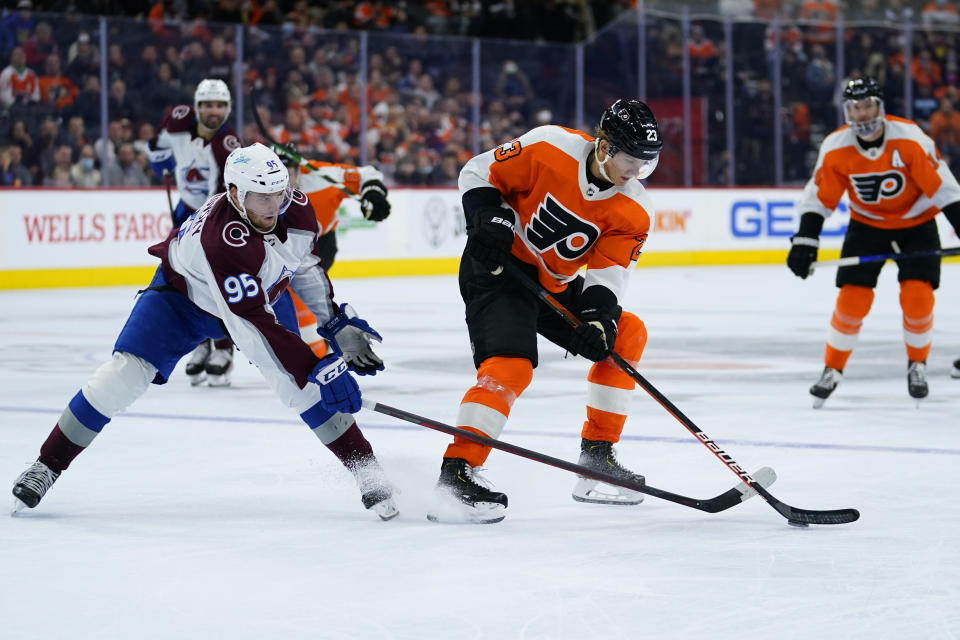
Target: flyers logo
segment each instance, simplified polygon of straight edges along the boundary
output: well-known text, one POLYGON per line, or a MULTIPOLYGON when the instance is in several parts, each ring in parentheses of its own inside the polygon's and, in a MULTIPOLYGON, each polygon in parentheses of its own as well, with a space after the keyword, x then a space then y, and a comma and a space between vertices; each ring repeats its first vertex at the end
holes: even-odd
POLYGON ((851 175, 850 177, 859 199, 864 203, 875 203, 884 198, 894 198, 902 192, 905 185, 905 180, 902 174, 896 171, 891 171, 886 173, 851 175))
POLYGON ((560 257, 567 260, 575 260, 584 255, 599 237, 600 231, 596 226, 582 219, 564 207, 548 193, 525 228, 525 235, 527 242, 543 254, 552 247, 560 257))
POLYGON ((647 234, 643 234, 634 237, 637 243, 633 250, 631 254, 631 261, 636 262, 640 257, 642 248, 647 238, 647 234))
POLYGON ((505 143, 496 149, 494 153, 494 159, 499 162, 502 162, 508 159, 519 155, 522 149, 521 143, 517 140, 513 140, 513 141, 505 143))

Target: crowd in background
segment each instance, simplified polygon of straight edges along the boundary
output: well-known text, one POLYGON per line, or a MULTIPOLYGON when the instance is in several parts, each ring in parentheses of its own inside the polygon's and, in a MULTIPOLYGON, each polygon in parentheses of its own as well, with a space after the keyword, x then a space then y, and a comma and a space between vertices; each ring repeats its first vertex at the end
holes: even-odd
MULTIPOLYGON (((453 185, 463 163, 473 155, 475 133, 482 150, 511 139, 541 123, 586 126, 573 121, 572 47, 600 30, 606 49, 635 62, 628 44, 632 28, 616 29, 616 19, 635 3, 587 0, 362 2, 338 0, 322 3, 243 0, 81 3, 20 1, 0 18, 0 185, 74 187, 158 185, 146 159, 147 144, 169 107, 192 102, 193 87, 205 76, 225 79, 244 106, 242 140, 261 139, 250 112, 253 96, 273 137, 314 158, 358 164, 363 160, 381 167, 392 185, 453 185), (488 41, 482 51, 480 128, 473 131, 472 40, 463 36, 513 39, 488 41), (237 30, 243 24, 243 86, 236 88, 237 30), (107 50, 101 51, 99 14, 107 16, 107 50), (359 33, 368 32, 364 86, 359 33), (108 126, 101 131, 101 92, 107 93, 108 126), (101 65, 105 58, 108 84, 101 86, 101 65)), ((830 0, 723 0, 691 3, 687 37, 678 16, 657 10, 677 3, 646 2, 646 97, 681 97, 685 51, 690 62, 691 91, 705 119, 703 184, 725 184, 731 161, 736 163, 737 184, 773 184, 770 130, 774 117, 772 53, 779 52, 785 181, 793 184, 808 177, 820 138, 839 124, 837 90, 843 79, 869 73, 884 86, 888 114, 912 114, 951 162, 960 167, 957 40, 958 12, 953 0, 922 2, 860 0, 838 5, 830 0), (725 31, 722 16, 734 16, 734 114, 724 111, 725 31), (724 140, 726 117, 734 118, 738 140, 732 159, 724 140), (915 22, 908 63, 902 25, 915 22), (866 22, 837 32, 837 17, 866 22), (844 68, 837 68, 838 32, 844 68)), ((594 61, 599 79, 614 61, 594 61)), ((604 95, 622 91, 614 77, 604 95)))

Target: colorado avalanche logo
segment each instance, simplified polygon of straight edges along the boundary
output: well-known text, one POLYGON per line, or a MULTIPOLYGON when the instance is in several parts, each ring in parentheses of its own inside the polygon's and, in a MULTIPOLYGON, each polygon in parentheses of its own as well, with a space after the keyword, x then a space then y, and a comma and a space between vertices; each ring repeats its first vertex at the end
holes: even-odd
POLYGON ((241 247, 246 245, 250 232, 246 225, 238 221, 230 221, 222 228, 222 238, 226 244, 235 247, 241 247))
POLYGON ((241 146, 239 141, 237 137, 231 134, 224 137, 223 140, 223 147, 229 152, 235 150, 241 146))
POLYGON ((187 105, 179 105, 174 107, 171 113, 171 117, 175 119, 184 119, 189 115, 190 111, 190 107, 187 105))

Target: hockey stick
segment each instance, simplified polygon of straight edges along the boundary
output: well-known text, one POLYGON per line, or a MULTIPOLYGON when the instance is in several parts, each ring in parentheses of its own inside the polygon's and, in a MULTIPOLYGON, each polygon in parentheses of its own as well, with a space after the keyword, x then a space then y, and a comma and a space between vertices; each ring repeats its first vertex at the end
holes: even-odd
POLYGON ((163 175, 168 203, 168 205, 170 212, 172 222, 175 226, 176 222, 175 210, 172 203, 171 189, 170 172, 167 168, 163 170, 163 175))
POLYGON ((257 101, 255 96, 255 92, 251 89, 251 105, 255 121, 264 139, 273 147, 274 151, 291 159, 302 167, 306 167, 309 171, 318 173, 320 177, 349 197, 358 198, 359 196, 351 191, 341 182, 339 182, 321 172, 310 164, 307 160, 298 154, 280 144, 270 135, 259 114, 257 101))
POLYGON ((847 266, 871 262, 890 260, 903 260, 939 256, 947 256, 960 255, 960 247, 952 247, 943 249, 922 251, 907 253, 893 253, 862 256, 849 256, 836 259, 816 261, 811 264, 811 269, 823 266, 847 266))
MULTIPOLYGON (((773 496, 691 420, 677 407, 638 372, 622 357, 611 349, 609 357, 675 418, 746 484, 758 493, 791 524, 802 526, 810 524, 841 524, 856 521, 860 514, 856 509, 822 510, 811 510, 796 508, 786 504, 773 496)), ((542 287, 527 276, 516 264, 508 260, 504 266, 516 279, 539 298, 556 313, 564 318, 570 326, 576 328, 582 324, 580 320, 562 305, 542 287)))
MULTIPOLYGON (((363 408, 455 436, 461 437, 482 445, 503 451, 613 485, 617 486, 710 513, 716 513, 730 508, 756 495, 756 491, 743 482, 716 497, 704 500, 692 498, 656 488, 647 484, 621 479, 601 471, 594 470, 506 442, 484 436, 367 399, 362 399, 363 408)), ((756 484, 762 487, 771 485, 776 479, 776 474, 770 467, 764 467, 756 472, 756 484)))

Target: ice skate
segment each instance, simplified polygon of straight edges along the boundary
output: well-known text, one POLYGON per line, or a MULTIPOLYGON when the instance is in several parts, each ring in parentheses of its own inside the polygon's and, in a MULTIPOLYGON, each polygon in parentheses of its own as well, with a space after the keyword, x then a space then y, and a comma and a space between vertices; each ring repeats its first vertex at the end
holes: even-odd
POLYGON ((212 341, 208 339, 200 343, 191 354, 186 366, 186 373, 192 386, 197 386, 203 383, 206 379, 207 375, 204 367, 211 350, 212 341))
POLYGON ((384 471, 376 459, 370 459, 354 465, 350 469, 356 479, 361 492, 361 500, 365 508, 374 512, 384 521, 390 520, 399 514, 398 508, 393 498, 394 489, 386 478, 384 471))
MULTIPOLYGON (((582 439, 580 456, 578 462, 582 466, 612 475, 624 480, 641 484, 645 483, 644 477, 625 468, 617 461, 615 451, 611 442, 582 439)), ((579 502, 599 504, 630 505, 640 504, 643 500, 643 494, 626 488, 608 484, 578 475, 578 480, 572 493, 573 499, 579 502)))
POLYGON ((480 467, 472 468, 466 460, 459 458, 444 458, 436 490, 437 505, 427 516, 428 520, 436 522, 464 522, 485 524, 499 522, 504 519, 508 501, 507 497, 504 493, 493 491, 487 481, 479 475, 480 467))
MULTIPOLYGON (((28 508, 36 507, 49 489, 59 477, 59 473, 53 471, 43 463, 37 460, 17 478, 12 493, 19 503, 28 508)), ((14 514, 21 509, 20 505, 15 505, 14 514)))
POLYGON ((820 378, 809 390, 810 394, 814 396, 813 408, 818 409, 822 407, 826 399, 833 393, 843 376, 842 371, 834 369, 829 367, 825 367, 820 378))
POLYGON ((231 345, 229 348, 223 349, 218 348, 214 349, 206 361, 205 370, 208 386, 215 387, 222 387, 231 386, 230 375, 233 364, 233 348, 231 345))
POLYGON ((925 362, 913 361, 908 362, 907 380, 908 392, 911 397, 915 399, 919 408, 919 401, 928 395, 929 389, 925 374, 926 366, 925 362))
POLYGON ((951 377, 953 378, 960 379, 960 359, 956 359, 952 364, 951 377))

